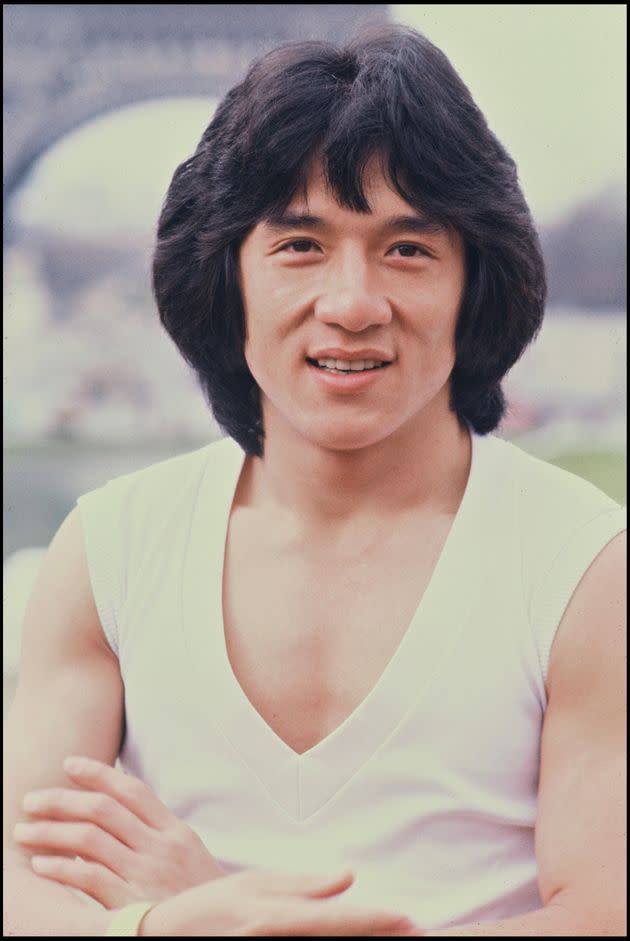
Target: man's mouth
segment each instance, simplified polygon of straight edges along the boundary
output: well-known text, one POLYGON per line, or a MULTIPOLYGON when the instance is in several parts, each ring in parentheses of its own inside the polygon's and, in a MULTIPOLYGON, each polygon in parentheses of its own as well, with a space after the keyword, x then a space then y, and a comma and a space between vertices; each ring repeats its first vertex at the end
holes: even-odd
POLYGON ((364 372, 372 370, 385 368, 391 364, 388 362, 379 363, 374 361, 356 361, 352 363, 329 359, 321 360, 317 360, 306 357, 306 361, 311 365, 319 369, 335 374, 346 374, 358 372, 364 372))

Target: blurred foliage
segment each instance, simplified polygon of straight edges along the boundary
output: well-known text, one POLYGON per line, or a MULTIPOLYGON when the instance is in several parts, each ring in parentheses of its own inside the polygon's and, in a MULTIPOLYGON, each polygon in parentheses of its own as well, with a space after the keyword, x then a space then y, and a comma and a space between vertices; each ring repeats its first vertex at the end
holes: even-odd
POLYGON ((624 451, 618 452, 584 453, 563 454, 549 459, 549 463, 569 471, 591 482, 622 505, 626 506, 627 482, 626 475, 627 457, 624 451))

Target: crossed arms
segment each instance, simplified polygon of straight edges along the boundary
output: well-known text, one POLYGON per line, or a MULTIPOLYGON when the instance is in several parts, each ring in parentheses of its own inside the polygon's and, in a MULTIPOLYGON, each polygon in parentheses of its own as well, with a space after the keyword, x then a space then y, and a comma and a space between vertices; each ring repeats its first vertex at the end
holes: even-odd
MULTIPOLYGON (((625 773, 625 668, 626 646, 625 606, 626 536, 624 532, 610 542, 585 573, 567 608, 552 648, 548 682, 549 701, 542 736, 536 850, 543 909, 499 923, 487 923, 429 932, 432 936, 625 936, 625 773)), ((20 676, 16 696, 5 725, 4 845, 5 861, 5 935, 102 935, 111 915, 105 910, 88 907, 58 882, 36 875, 31 866, 32 846, 14 840, 14 824, 35 819, 21 807, 27 791, 69 787, 62 763, 68 755, 86 755, 112 766, 119 752, 123 719, 123 687, 117 662, 105 644, 91 592, 78 513, 72 512, 52 542, 30 601, 24 624, 20 676)), ((338 908, 337 934, 405 933, 363 911, 359 922, 349 909, 338 908)), ((190 854, 198 853, 193 871, 217 883, 207 891, 233 891, 235 876, 223 877, 211 856, 188 838, 190 854)), ((192 890, 199 910, 215 911, 204 895, 207 884, 192 890)), ((48 852, 78 854, 80 848, 52 844, 48 852)), ((335 888, 307 896, 310 900, 344 891, 343 883, 335 888)), ((275 895, 289 911, 290 889, 275 895)), ((75 776, 74 788, 96 790, 75 776)), ((175 888, 182 903, 192 897, 175 888)), ((112 907, 125 903, 112 898, 112 907)), ((409 933, 422 934, 422 925, 409 933)))

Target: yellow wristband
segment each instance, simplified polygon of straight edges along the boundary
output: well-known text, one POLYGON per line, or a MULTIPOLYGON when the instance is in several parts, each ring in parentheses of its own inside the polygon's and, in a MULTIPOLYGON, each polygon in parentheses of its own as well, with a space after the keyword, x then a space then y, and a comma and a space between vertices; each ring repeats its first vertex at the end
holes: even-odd
POLYGON ((156 901, 145 901, 129 904, 116 912, 109 924, 104 936, 137 936, 139 932, 139 928, 143 918, 147 913, 156 903, 156 901))

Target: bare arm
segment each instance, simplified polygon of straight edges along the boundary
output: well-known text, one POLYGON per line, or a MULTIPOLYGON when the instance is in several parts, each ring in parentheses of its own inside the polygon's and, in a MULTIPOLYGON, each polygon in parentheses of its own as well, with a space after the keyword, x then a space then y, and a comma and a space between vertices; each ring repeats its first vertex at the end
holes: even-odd
POLYGON ((27 791, 50 786, 70 786, 62 768, 65 756, 82 753, 113 765, 119 751, 123 719, 123 689, 118 663, 105 642, 91 591, 79 514, 76 508, 62 524, 48 551, 28 605, 23 626, 21 662, 17 690, 4 725, 3 853, 4 857, 3 923, 5 935, 34 936, 102 936, 112 913, 88 905, 67 888, 38 877, 31 869, 30 858, 37 850, 19 847, 12 838, 15 823, 29 819, 20 806, 27 791))
MULTIPOLYGON (((13 839, 14 823, 29 819, 20 807, 25 793, 35 789, 69 785, 63 771, 63 759, 69 755, 84 755, 113 765, 119 751, 123 719, 123 687, 118 664, 104 640, 90 585, 78 511, 73 511, 53 539, 26 611, 18 689, 4 727, 4 936, 103 937, 112 916, 111 911, 91 907, 64 886, 36 875, 29 865, 36 848, 18 846, 13 839)), ((200 936, 231 934, 347 935, 356 936, 406 933, 408 922, 401 914, 353 906, 331 897, 342 894, 353 881, 353 875, 329 876, 245 872, 207 882, 161 900, 144 920, 142 934, 200 936)))
POLYGON ((549 700, 542 733, 536 848, 543 909, 499 922, 483 923, 430 932, 431 936, 594 936, 626 936, 626 655, 626 532, 614 538, 588 569, 568 605, 552 648, 548 681, 549 700))
POLYGON ((625 934, 626 907, 625 852, 626 820, 626 764, 627 748, 625 712, 627 690, 626 669, 627 654, 626 589, 627 535, 625 531, 613 539, 589 568, 570 602, 552 649, 549 677, 549 704, 542 737, 541 773, 536 847, 541 895, 545 902, 552 899, 573 913, 596 934, 625 934))

